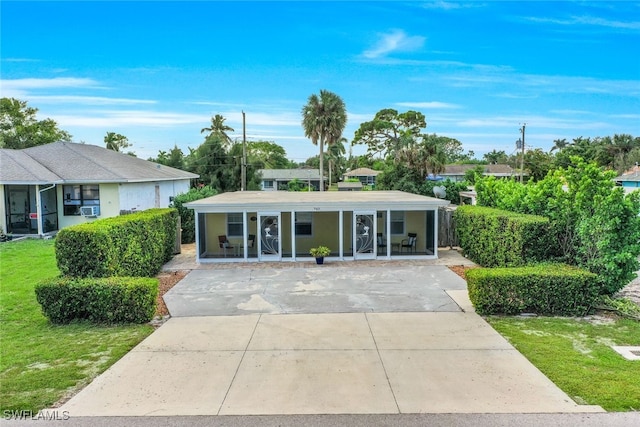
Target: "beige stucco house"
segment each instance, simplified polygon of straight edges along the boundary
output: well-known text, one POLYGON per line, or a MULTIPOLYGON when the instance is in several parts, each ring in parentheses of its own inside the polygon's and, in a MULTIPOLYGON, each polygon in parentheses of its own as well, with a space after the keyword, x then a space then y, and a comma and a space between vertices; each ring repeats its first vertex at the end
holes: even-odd
POLYGON ((337 192, 278 192, 251 191, 225 193, 188 203, 186 207, 194 209, 196 217, 197 262, 262 261, 293 261, 310 258, 309 251, 312 247, 327 246, 332 250, 329 259, 342 260, 383 259, 437 259, 437 239, 438 207, 449 205, 449 201, 397 191, 337 192))
POLYGON ((141 159, 93 145, 64 142, 58 142, 19 150, 0 148, 0 227, 7 233, 31 235, 43 235, 71 225, 92 221, 98 218, 113 217, 125 212, 137 211, 157 207, 168 207, 174 196, 189 191, 191 179, 199 177, 194 174, 141 159))

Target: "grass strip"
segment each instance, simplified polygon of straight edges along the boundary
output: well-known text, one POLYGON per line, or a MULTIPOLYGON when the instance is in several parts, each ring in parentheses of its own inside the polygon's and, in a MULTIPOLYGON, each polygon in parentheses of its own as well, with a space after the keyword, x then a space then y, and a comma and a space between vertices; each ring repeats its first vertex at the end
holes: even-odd
POLYGON ((577 318, 551 318, 547 317, 529 318, 489 316, 485 319, 543 373, 560 388, 579 404, 598 405, 608 411, 640 411, 640 361, 631 361, 624 358, 612 349, 611 345, 628 346, 640 346, 640 322, 628 319, 620 319, 610 322, 595 322, 577 318))
POLYGON ((0 374, 0 411, 9 410, 37 411, 51 406, 60 400, 73 394, 114 363, 154 330, 150 325, 96 325, 86 322, 78 322, 62 326, 53 326, 43 315, 34 293, 34 285, 44 279, 58 276, 59 272, 56 266, 53 240, 36 240, 28 239, 0 244, 0 374))

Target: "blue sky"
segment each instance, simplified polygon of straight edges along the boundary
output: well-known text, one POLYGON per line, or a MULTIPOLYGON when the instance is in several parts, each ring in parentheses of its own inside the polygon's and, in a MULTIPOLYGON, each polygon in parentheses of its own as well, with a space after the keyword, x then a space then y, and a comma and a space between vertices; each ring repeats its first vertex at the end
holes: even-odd
MULTIPOLYGON (((428 121, 426 132, 457 138, 478 157, 494 149, 513 154, 521 123, 526 123, 526 148, 551 148, 554 139, 602 136, 624 133, 640 136, 640 2, 533 2, 471 1, 250 2, 19 2, 1 1, 1 96, 23 99, 40 110, 39 117, 51 117, 76 140, 102 146, 105 133, 112 130, 128 137, 139 157, 147 158, 177 145, 186 153, 204 141, 199 129, 208 126, 211 115, 222 114, 233 129, 232 137, 242 139, 242 110, 246 112, 248 140, 270 140, 284 146, 290 159, 302 161, 318 151, 303 135, 300 112, 309 95, 325 88, 343 97, 349 114, 344 136, 350 141, 359 125, 384 108, 423 111, 428 121)), ((355 146, 354 154, 364 153, 363 146, 355 146)))

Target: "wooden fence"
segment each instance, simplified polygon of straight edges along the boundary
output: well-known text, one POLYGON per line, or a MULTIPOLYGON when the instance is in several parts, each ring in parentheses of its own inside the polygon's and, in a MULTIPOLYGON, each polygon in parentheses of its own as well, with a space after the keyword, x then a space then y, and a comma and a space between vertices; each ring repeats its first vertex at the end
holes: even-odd
POLYGON ((453 218, 453 214, 457 208, 456 204, 439 208, 438 215, 438 247, 455 247, 459 246, 455 225, 453 218))

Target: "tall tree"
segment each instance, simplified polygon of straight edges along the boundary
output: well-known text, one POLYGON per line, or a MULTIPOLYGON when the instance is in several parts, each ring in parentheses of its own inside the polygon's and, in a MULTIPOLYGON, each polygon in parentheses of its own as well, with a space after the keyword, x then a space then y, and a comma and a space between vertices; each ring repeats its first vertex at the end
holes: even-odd
POLYGON ((483 159, 490 164, 503 164, 507 163, 508 159, 508 157, 505 152, 505 151, 502 150, 498 151, 494 149, 492 151, 485 154, 484 153, 483 159))
POLYGON ((324 143, 330 145, 336 143, 342 136, 347 120, 346 107, 342 99, 335 93, 325 90, 320 90, 320 97, 315 94, 310 95, 307 103, 302 109, 302 124, 306 137, 310 138, 314 145, 319 145, 319 149, 320 191, 324 191, 324 166, 323 162, 324 152, 324 143))
POLYGON ((550 153, 556 150, 561 151, 567 147, 571 145, 571 143, 567 142, 567 140, 563 138, 564 139, 557 139, 552 142, 554 142, 554 146, 550 149, 550 153))
POLYGON ((346 138, 342 138, 333 144, 329 145, 327 151, 327 157, 329 165, 329 186, 333 185, 332 184, 332 176, 338 176, 340 172, 339 170, 341 165, 344 163, 344 156, 346 152, 344 144, 347 142, 346 138))
POLYGON ((259 168, 274 169, 287 169, 293 167, 292 163, 286 156, 286 152, 284 148, 274 142, 264 141, 254 141, 247 143, 248 164, 255 165, 259 168))
POLYGON ((129 142, 127 137, 118 133, 112 132, 107 132, 104 138, 104 141, 107 149, 119 152, 133 145, 129 142))
POLYGON ((425 117, 422 113, 410 110, 404 113, 398 113, 398 111, 393 109, 383 109, 376 113, 373 120, 361 124, 358 130, 356 130, 352 144, 363 144, 367 145, 367 152, 369 156, 386 158, 395 156, 395 153, 403 148, 409 143, 415 142, 421 133, 421 129, 427 126, 425 117))
POLYGON ((217 115, 211 117, 211 125, 207 127, 201 129, 201 133, 209 132, 207 136, 211 136, 216 135, 220 137, 223 143, 223 145, 229 148, 233 142, 229 136, 227 132, 234 132, 234 129, 229 126, 224 124, 226 118, 219 114, 215 114, 217 115))
POLYGON ((160 150, 157 159, 148 159, 150 160, 166 166, 184 170, 185 168, 185 157, 182 151, 178 146, 174 144, 174 148, 171 149, 168 153, 164 151, 160 150))
POLYGON ((5 97, 0 99, 0 148, 21 149, 50 143, 60 141, 71 141, 71 136, 68 132, 59 129, 57 123, 51 119, 37 120, 36 116, 38 108, 28 107, 26 101, 21 101, 14 98, 7 98, 5 97))

